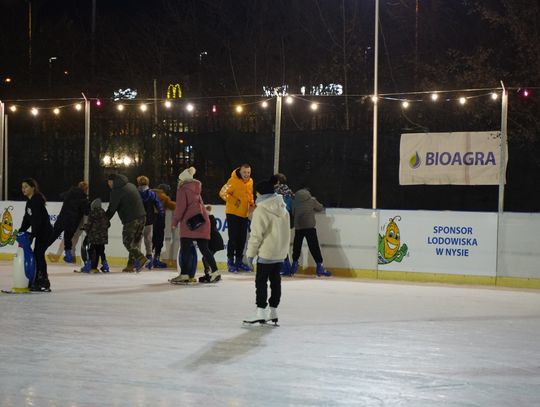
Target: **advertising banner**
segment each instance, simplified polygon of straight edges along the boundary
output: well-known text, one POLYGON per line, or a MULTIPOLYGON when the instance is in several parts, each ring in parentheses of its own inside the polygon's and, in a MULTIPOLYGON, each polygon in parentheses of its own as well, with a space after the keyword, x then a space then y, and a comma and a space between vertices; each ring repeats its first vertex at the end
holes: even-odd
MULTIPOLYGON (((463 185, 498 185, 500 170, 500 147, 501 139, 500 132, 465 132, 443 133, 413 133, 401 135, 399 177, 400 185, 415 185, 419 184, 438 185, 446 184, 463 185)), ((507 161, 503 164, 506 168, 507 161)))
POLYGON ((497 213, 413 211, 395 210, 381 210, 379 220, 379 229, 378 262, 379 270, 469 275, 496 276, 497 224, 497 213))

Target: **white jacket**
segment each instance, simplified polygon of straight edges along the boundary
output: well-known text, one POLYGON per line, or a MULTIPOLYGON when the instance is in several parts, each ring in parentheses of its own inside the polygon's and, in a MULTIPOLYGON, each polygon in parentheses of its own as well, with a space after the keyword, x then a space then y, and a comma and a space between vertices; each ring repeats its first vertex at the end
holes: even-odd
POLYGON ((281 195, 273 194, 273 195, 258 197, 256 204, 256 208, 253 213, 251 224, 251 230, 246 253, 247 257, 253 258, 257 256, 261 259, 270 260, 283 261, 288 254, 290 245, 290 232, 289 215, 285 204, 281 195))

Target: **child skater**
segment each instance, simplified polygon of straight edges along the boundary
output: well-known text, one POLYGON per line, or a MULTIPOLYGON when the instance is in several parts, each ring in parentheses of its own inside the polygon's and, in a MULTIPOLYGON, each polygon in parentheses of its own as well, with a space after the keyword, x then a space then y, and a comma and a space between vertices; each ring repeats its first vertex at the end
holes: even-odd
POLYGON ((50 292, 50 282, 48 278, 47 265, 45 258, 45 250, 49 247, 51 238, 53 231, 48 212, 45 206, 46 200, 44 196, 39 190, 38 183, 32 178, 27 178, 22 181, 21 185, 22 193, 27 199, 24 215, 19 232, 26 232, 31 226, 30 241, 35 238, 33 251, 36 264, 36 275, 34 281, 30 283, 30 291, 50 292))
POLYGON ((102 208, 102 204, 101 199, 98 198, 92 201, 90 211, 87 222, 84 227, 86 231, 90 248, 89 256, 90 262, 90 272, 99 274, 98 265, 101 258, 101 271, 107 274, 110 270, 106 259, 105 250, 105 245, 108 244, 108 229, 110 226, 110 222, 106 213, 102 208))
MULTIPOLYGON (((209 216, 210 224, 210 239, 208 243, 208 247, 213 256, 217 252, 224 249, 224 244, 223 239, 217 228, 216 218, 211 213, 212 209, 212 205, 207 205, 206 209, 209 216)), ((199 278, 199 282, 206 283, 211 282, 211 274, 212 270, 210 265, 207 260, 203 257, 202 261, 204 266, 204 271, 205 275, 199 278)), ((221 275, 213 281, 216 282, 221 279, 221 275)))
POLYGON ((264 323, 271 321, 277 324, 278 320, 277 309, 281 296, 281 277, 280 273, 283 262, 288 253, 290 242, 289 215, 282 196, 274 192, 274 179, 257 183, 256 188, 257 196, 256 207, 253 213, 250 236, 248 242, 246 255, 251 266, 253 260, 257 255, 256 286, 256 303, 257 307, 255 316, 251 319, 243 321, 247 323, 264 323), (267 297, 267 280, 270 280, 271 296, 267 297))
POLYGON ((297 191, 293 202, 293 210, 295 233, 292 258, 293 262, 291 266, 291 274, 295 274, 298 269, 298 260, 300 256, 304 236, 308 243, 309 250, 316 263, 316 273, 317 277, 324 276, 328 277, 332 274, 324 268, 322 255, 319 245, 316 228, 315 212, 320 212, 324 210, 323 205, 318 202, 316 198, 312 196, 308 189, 304 188, 297 191))

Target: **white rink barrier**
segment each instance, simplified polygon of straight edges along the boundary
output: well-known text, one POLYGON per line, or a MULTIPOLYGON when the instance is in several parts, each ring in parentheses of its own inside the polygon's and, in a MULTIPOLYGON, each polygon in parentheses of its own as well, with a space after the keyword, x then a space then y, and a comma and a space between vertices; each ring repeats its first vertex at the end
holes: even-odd
MULTIPOLYGON (((422 281, 436 281, 456 283, 489 284, 523 287, 540 288, 540 252, 533 237, 540 228, 540 213, 504 213, 501 224, 501 247, 497 248, 497 213, 475 212, 348 209, 328 209, 323 213, 317 215, 317 231, 325 266, 337 276, 422 281)), ((25 205, 25 201, 1 201, 2 227, 0 235, 0 259, 12 259, 16 246, 12 235, 21 225, 25 205)), ((127 255, 121 239, 122 225, 116 214, 111 221, 106 252, 111 264, 125 264, 127 255)), ((167 211, 164 247, 161 258, 174 266, 179 243, 177 232, 171 230, 172 211, 167 211)), ((213 205, 212 213, 216 218, 218 227, 226 244, 228 237, 223 205, 213 205)), ((304 242, 300 262, 302 273, 314 274, 314 262, 304 242)), ((60 202, 48 202, 47 207, 53 224, 61 208, 60 202)), ((47 251, 60 257, 64 253, 61 237, 47 251)), ((222 268, 226 261, 226 250, 216 253, 216 259, 222 268)), ((75 237, 75 249, 78 256, 83 232, 75 237)))

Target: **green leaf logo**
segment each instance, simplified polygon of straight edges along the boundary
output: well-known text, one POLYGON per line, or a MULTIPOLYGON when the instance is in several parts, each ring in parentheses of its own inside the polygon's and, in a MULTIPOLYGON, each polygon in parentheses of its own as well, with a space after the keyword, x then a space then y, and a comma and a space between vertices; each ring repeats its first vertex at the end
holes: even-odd
POLYGON ((421 160, 419 155, 418 152, 414 152, 416 153, 409 159, 409 164, 412 169, 417 169, 421 164, 421 160))

